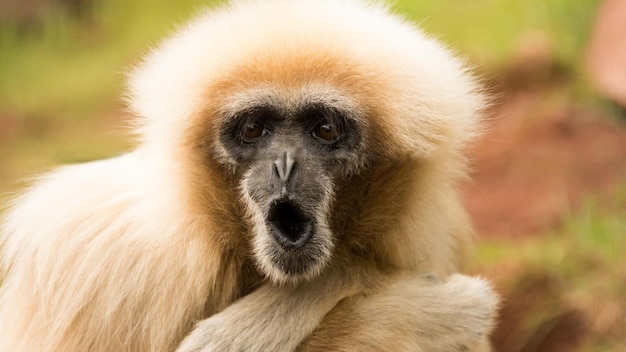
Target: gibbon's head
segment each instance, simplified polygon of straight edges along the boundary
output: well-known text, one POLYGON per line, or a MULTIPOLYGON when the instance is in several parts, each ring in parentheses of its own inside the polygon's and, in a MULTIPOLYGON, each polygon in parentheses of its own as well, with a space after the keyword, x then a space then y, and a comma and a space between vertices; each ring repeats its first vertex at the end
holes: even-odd
MULTIPOLYGON (((139 132, 146 152, 164 156, 189 177, 185 182, 197 212, 211 212, 225 229, 217 229, 227 246, 231 236, 245 238, 261 271, 278 283, 312 277, 321 271, 332 256, 338 242, 359 224, 373 220, 364 218, 368 202, 381 202, 380 196, 370 197, 370 187, 380 188, 398 173, 388 166, 399 160, 434 161, 451 169, 447 174, 462 174, 459 149, 476 134, 477 117, 484 101, 463 65, 438 43, 379 3, 350 0, 253 0, 235 2, 224 8, 210 11, 191 22, 152 53, 131 78, 131 100, 133 108, 141 118, 139 132), (242 224, 239 233, 228 233, 227 227, 238 228, 233 223, 242 224)), ((398 201, 389 196, 390 208, 398 201)))

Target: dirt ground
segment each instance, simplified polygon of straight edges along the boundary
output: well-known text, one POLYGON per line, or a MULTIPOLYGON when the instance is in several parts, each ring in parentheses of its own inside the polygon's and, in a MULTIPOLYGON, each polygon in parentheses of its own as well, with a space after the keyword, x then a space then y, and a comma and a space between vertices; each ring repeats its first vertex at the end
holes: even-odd
POLYGON ((535 47, 522 48, 508 68, 503 69, 490 84, 496 98, 489 114, 488 131, 470 152, 475 162, 473 181, 465 186, 465 199, 480 236, 510 238, 542 233, 547 229, 558 225, 563 216, 575 209, 586 196, 610 196, 615 187, 626 184, 626 110, 615 105, 592 103, 588 101, 579 102, 571 88, 572 73, 554 63, 547 48, 535 47))
MULTIPOLYGON (((605 110, 611 105, 600 106, 585 102, 576 102, 567 88, 568 81, 556 67, 544 67, 543 73, 525 72, 527 68, 517 67, 507 74, 499 75, 499 81, 493 83, 493 91, 502 92, 490 112, 489 130, 470 152, 474 162, 473 180, 464 186, 466 204, 475 222, 478 234, 484 240, 520 241, 548 234, 576 211, 588 197, 610 202, 616 191, 626 186, 626 121, 605 110)), ((492 338, 496 352, 555 352, 577 350, 592 333, 594 322, 589 320, 589 315, 569 304, 563 297, 566 291, 558 277, 551 276, 550 272, 517 267, 515 263, 504 263, 502 268, 490 268, 481 273, 493 281, 504 299, 498 326, 492 338), (542 314, 533 326, 525 326, 528 315, 542 314)), ((624 305, 618 302, 612 305, 603 301, 602 306, 590 308, 592 315, 604 315, 613 321, 624 305)))
POLYGON ((559 224, 563 217, 572 213, 587 196, 611 197, 612 192, 626 181, 626 121, 607 116, 597 109, 574 103, 561 88, 548 86, 541 89, 516 89, 505 91, 490 113, 491 118, 488 131, 469 153, 474 161, 473 181, 465 185, 464 189, 466 202, 480 236, 510 238, 540 234, 559 224))

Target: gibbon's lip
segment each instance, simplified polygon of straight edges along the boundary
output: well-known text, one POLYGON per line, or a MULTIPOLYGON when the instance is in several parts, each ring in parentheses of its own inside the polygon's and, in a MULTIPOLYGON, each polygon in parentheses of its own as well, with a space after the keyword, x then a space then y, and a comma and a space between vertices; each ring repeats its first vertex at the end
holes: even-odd
POLYGON ((268 212, 267 221, 271 227, 272 233, 276 240, 286 249, 295 249, 303 247, 307 243, 311 236, 314 228, 312 219, 308 216, 296 202, 288 198, 280 198, 272 203, 268 212))

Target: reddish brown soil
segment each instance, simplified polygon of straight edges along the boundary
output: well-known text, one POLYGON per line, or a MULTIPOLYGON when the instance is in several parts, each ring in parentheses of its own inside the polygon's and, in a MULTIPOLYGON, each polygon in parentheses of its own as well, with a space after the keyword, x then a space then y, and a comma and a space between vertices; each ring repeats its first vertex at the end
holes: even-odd
MULTIPOLYGON (((503 92, 500 101, 492 108, 490 129, 470 152, 474 159, 474 181, 465 185, 464 190, 467 207, 474 219, 477 230, 481 237, 515 239, 546 234, 568 216, 575 214, 586 197, 611 202, 615 192, 626 188, 626 120, 618 118, 589 103, 577 103, 569 94, 567 74, 548 62, 527 66, 529 60, 522 60, 527 65, 517 66, 501 75, 493 90, 503 92)), ((482 274, 488 276, 498 288, 503 298, 498 326, 492 337, 495 352, 548 352, 573 351, 590 339, 602 341, 610 338, 594 332, 594 318, 563 298, 569 287, 562 277, 552 274, 549 269, 525 267, 514 261, 504 261, 495 268, 489 268, 482 274)), ((612 307, 606 301, 597 307, 612 307)))
POLYGON ((477 230, 481 236, 494 237, 512 237, 540 233, 551 227, 559 224, 563 217, 576 211, 577 207, 586 196, 610 197, 615 188, 626 184, 626 123, 593 110, 569 103, 562 90, 548 88, 544 90, 532 90, 510 91, 493 110, 491 128, 471 152, 475 162, 474 181, 465 186, 466 203, 474 219, 477 230))

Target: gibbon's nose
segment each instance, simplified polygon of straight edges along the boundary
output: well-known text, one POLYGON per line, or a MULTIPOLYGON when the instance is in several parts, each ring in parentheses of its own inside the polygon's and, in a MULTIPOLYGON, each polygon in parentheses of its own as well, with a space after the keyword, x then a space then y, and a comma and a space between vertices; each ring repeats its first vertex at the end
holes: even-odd
POLYGON ((273 203, 270 209, 267 220, 272 228, 271 232, 277 241, 284 247, 288 249, 293 249, 302 247, 307 243, 313 232, 313 225, 312 221, 297 204, 287 199, 282 199, 273 203))
POLYGON ((287 183, 294 169, 296 164, 293 152, 289 150, 282 152, 284 153, 273 162, 274 166, 274 173, 283 183, 287 183))

